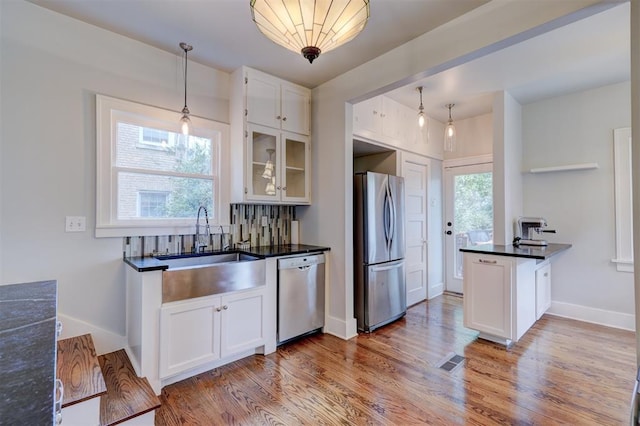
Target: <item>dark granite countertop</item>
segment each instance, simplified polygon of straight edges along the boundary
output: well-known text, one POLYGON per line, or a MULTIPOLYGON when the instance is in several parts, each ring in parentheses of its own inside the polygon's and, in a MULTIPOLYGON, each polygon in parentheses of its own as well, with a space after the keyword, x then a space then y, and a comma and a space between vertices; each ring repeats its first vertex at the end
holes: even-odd
MULTIPOLYGON (((331 249, 329 247, 299 244, 288 244, 277 246, 266 246, 252 247, 248 249, 235 249, 223 251, 213 251, 200 253, 192 256, 202 256, 229 253, 241 253, 256 256, 262 258, 276 257, 327 251, 331 249)), ((145 272, 159 270, 164 270, 168 269, 167 263, 162 260, 151 257, 134 257, 124 259, 125 263, 137 270, 139 272, 145 272)), ((180 255, 170 256, 176 258, 176 257, 189 256, 190 254, 180 255)))
POLYGON ((0 402, 0 424, 18 424, 41 425, 53 424, 53 410, 55 370, 57 285, 56 281, 44 281, 0 286, 0 361, 0 402))
POLYGON ((500 245, 486 244, 461 248, 460 251, 464 252, 513 257, 527 258, 541 260, 545 260, 573 246, 570 244, 557 244, 553 243, 546 246, 530 246, 522 245, 518 246, 508 245, 500 245))

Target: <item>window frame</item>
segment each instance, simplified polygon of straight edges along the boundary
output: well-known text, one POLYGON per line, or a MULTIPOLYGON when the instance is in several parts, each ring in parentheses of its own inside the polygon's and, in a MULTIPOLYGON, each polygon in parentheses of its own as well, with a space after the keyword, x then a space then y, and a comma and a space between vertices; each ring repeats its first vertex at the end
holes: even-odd
MULTIPOLYGON (((135 116, 134 125, 161 129, 176 133, 180 132, 179 120, 181 115, 173 111, 98 94, 96 94, 96 213, 95 237, 115 237, 188 234, 195 232, 195 218, 163 218, 159 219, 145 218, 119 220, 117 216, 118 202, 118 168, 116 164, 116 142, 115 138, 118 119, 123 114, 135 116)), ((211 224, 218 225, 228 222, 229 196, 228 180, 230 175, 229 154, 229 124, 192 116, 192 135, 212 139, 212 175, 201 177, 212 180, 213 188, 213 211, 209 212, 211 224)), ((166 172, 159 170, 142 170, 143 173, 178 176, 180 173, 166 172)))

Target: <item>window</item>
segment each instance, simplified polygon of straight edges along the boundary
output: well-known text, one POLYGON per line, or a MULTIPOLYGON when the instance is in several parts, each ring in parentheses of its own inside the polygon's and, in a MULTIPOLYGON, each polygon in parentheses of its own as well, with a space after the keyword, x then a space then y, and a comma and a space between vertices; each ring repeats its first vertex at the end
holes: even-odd
POLYGON ((193 134, 184 137, 179 131, 179 114, 162 109, 97 95, 97 197, 96 236, 156 235, 193 232, 198 206, 203 205, 208 209, 210 222, 220 223, 219 214, 224 201, 220 181, 228 167, 223 158, 226 154, 228 141, 228 125, 193 117, 193 134))
POLYGON ((166 215, 169 192, 140 191, 138 194, 137 211, 138 217, 165 217, 166 215))

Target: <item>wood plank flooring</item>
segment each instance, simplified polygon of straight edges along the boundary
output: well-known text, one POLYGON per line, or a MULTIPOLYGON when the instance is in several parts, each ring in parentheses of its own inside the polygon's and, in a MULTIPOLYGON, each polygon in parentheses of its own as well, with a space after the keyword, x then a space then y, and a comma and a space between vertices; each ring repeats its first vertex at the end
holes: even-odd
POLYGON ((316 335, 278 348, 276 353, 266 356, 253 356, 166 387, 162 391, 162 404, 156 415, 156 425, 283 425, 388 424, 399 425, 422 424, 451 425, 455 424, 490 425, 496 424, 541 425, 563 424, 582 425, 628 425, 631 394, 635 378, 635 333, 545 315, 509 350, 495 344, 476 339, 477 333, 462 327, 462 298, 446 295, 410 308, 405 318, 375 331, 347 341, 328 335, 316 335), (437 367, 454 352, 466 359, 449 373, 437 367))

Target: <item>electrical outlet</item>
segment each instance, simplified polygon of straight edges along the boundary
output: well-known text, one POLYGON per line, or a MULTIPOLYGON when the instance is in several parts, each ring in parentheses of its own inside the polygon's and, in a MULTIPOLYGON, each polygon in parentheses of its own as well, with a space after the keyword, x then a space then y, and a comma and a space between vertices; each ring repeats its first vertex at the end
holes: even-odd
POLYGON ((265 227, 268 225, 268 217, 266 216, 262 216, 261 219, 261 224, 264 228, 265 227))
POLYGON ((86 230, 86 216, 66 216, 65 229, 66 232, 82 232, 86 230))

